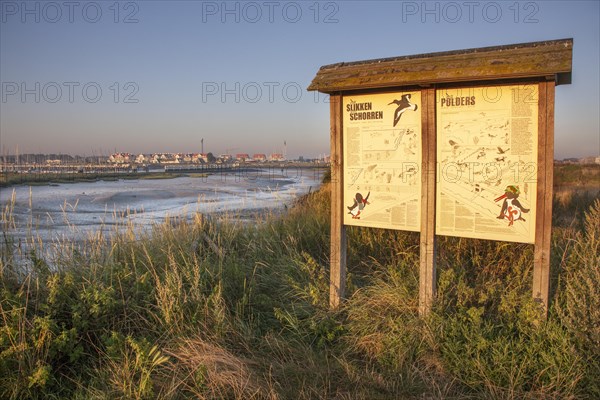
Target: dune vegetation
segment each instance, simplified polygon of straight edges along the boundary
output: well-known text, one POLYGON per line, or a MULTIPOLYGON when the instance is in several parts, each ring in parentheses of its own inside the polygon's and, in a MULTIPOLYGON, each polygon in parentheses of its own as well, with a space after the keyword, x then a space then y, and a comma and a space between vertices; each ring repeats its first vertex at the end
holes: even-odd
MULTIPOLYGON (((172 218, 141 234, 132 227, 112 236, 91 236, 81 249, 62 242, 60 256, 51 265, 40 250, 30 251, 17 261, 11 231, 15 229, 9 203, 3 211, 0 256, 0 398, 13 399, 410 399, 600 399, 600 191, 573 192, 555 199, 552 241, 552 299, 546 320, 541 318, 540 309, 531 296, 533 245, 444 237, 439 237, 438 294, 432 311, 427 318, 418 317, 418 235, 414 233, 348 227, 348 298, 338 310, 329 310, 329 186, 325 183, 321 189, 302 198, 283 215, 260 216, 258 224, 241 223, 234 217, 217 220, 200 215, 191 223, 172 218)), ((50 246, 31 238, 34 249, 50 246)))

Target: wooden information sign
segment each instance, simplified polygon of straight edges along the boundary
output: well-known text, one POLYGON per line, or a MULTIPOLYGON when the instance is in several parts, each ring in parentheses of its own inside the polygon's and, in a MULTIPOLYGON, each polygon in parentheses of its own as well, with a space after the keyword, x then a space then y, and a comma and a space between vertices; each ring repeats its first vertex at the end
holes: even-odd
POLYGON ((343 142, 344 202, 346 209, 344 216, 344 224, 349 225, 415 231, 420 231, 421 159, 421 100, 420 91, 358 96, 345 96, 343 102, 343 142))
POLYGON ((528 243, 534 243, 535 237, 537 174, 538 85, 509 85, 438 90, 436 107, 437 133, 437 157, 440 170, 436 193, 436 234, 444 235, 528 243))
POLYGON ((557 40, 336 64, 321 67, 308 89, 330 94, 332 191, 330 307, 337 307, 344 297, 346 273, 346 225, 420 232, 420 277, 419 310, 422 316, 429 311, 436 292, 436 235, 443 235, 534 244, 533 296, 547 309, 549 292, 554 128, 554 85, 571 83, 572 39, 557 40))

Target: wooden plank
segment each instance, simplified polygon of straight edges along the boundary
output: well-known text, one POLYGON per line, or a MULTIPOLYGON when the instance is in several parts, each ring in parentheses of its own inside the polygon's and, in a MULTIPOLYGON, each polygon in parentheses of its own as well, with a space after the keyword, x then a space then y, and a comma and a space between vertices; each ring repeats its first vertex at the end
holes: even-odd
POLYGON ((553 81, 539 83, 538 150, 537 198, 536 221, 536 235, 534 247, 533 297, 541 303, 546 317, 549 304, 550 278, 550 250, 552 215, 554 133, 554 103, 555 85, 553 81))
POLYGON ((538 128, 538 147, 537 196, 536 221, 534 251, 534 264, 532 294, 534 298, 543 303, 543 279, 541 272, 543 268, 542 240, 545 220, 544 215, 545 199, 544 192, 546 175, 545 174, 545 157, 546 135, 546 86, 544 82, 538 84, 539 89, 538 128))
POLYGON ((422 115, 422 166, 421 219, 420 242, 420 263, 419 286, 419 315, 424 316, 430 312, 436 292, 436 269, 435 208, 436 152, 435 98, 435 88, 421 90, 423 108, 422 115))
POLYGON ((546 125, 546 166, 545 189, 544 193, 545 197, 545 206, 544 213, 545 222, 542 240, 542 249, 543 257, 542 274, 544 278, 543 287, 546 291, 543 293, 546 313, 549 307, 551 283, 550 281, 551 271, 551 247, 552 225, 553 187, 554 159, 554 134, 555 96, 555 81, 549 81, 545 83, 547 88, 546 101, 547 114, 546 125))
POLYGON ((557 76, 558 83, 570 83, 570 76, 572 68, 572 59, 573 39, 568 39, 529 43, 407 56, 383 59, 334 64, 321 67, 308 89, 329 93, 340 91, 357 90, 427 84, 458 82, 469 82, 505 79, 518 79, 549 76, 557 76))
POLYGON ((330 135, 331 157, 331 224, 330 257, 330 307, 335 308, 339 306, 345 294, 346 268, 346 258, 347 246, 345 226, 343 224, 343 166, 342 129, 342 95, 330 95, 330 135))

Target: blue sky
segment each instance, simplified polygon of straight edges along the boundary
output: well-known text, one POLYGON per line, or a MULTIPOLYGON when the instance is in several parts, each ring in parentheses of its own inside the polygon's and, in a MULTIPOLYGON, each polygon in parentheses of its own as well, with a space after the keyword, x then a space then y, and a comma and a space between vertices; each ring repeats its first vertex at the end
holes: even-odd
POLYGON ((166 151, 179 152, 200 152, 200 140, 204 138, 205 152, 266 153, 281 152, 285 140, 289 157, 311 157, 329 153, 329 109, 326 96, 305 90, 322 64, 507 44, 567 38, 574 38, 573 83, 556 87, 555 158, 594 156, 600 154, 600 1, 437 1, 257 1, 253 2, 191 1, 54 1, 1 1, 0 78, 2 85, 0 138, 3 153, 33 153, 108 154, 116 150, 134 153, 166 151))

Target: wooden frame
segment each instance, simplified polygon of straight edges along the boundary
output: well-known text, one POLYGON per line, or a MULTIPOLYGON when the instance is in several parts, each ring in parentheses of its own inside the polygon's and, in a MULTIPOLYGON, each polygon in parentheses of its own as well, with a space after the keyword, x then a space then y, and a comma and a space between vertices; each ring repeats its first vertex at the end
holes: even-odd
POLYGON ((436 261, 435 214, 436 210, 435 206, 436 164, 436 133, 435 116, 436 96, 434 87, 422 90, 423 118, 422 125, 423 129, 422 140, 422 179, 421 208, 420 253, 419 280, 419 314, 423 316, 427 314, 431 308, 436 292, 436 261))
POLYGON ((422 113, 422 147, 421 202, 419 312, 422 317, 430 311, 436 292, 436 237, 435 233, 436 209, 436 90, 437 86, 529 83, 538 84, 539 91, 538 114, 538 151, 537 196, 532 294, 543 306, 544 312, 548 310, 550 285, 550 244, 551 236, 554 130, 554 106, 555 84, 571 83, 572 39, 557 40, 382 59, 328 65, 321 68, 308 89, 330 94, 331 171, 332 175, 331 194, 330 305, 333 309, 339 306, 345 294, 347 240, 343 217, 344 208, 343 199, 344 178, 343 169, 343 128, 342 99, 344 94, 355 92, 374 93, 393 90, 401 91, 421 85, 422 113))
POLYGON ((549 304, 550 280, 550 250, 552 217, 554 142, 554 105, 555 85, 554 81, 539 83, 538 143, 537 210, 536 231, 534 249, 533 297, 541 303, 546 314, 549 304))
POLYGON ((545 77, 551 77, 559 84, 569 84, 571 80, 572 52, 573 39, 556 40, 461 50, 363 61, 338 63, 321 67, 308 89, 328 93, 370 89, 393 88, 414 85, 427 85, 443 83, 473 82, 545 77))
POLYGON ((330 130, 331 150, 331 234, 330 261, 330 307, 334 308, 338 307, 345 293, 346 267, 346 256, 347 250, 345 225, 343 223, 343 173, 342 169, 343 165, 342 130, 342 104, 340 95, 330 95, 330 102, 331 124, 330 130))

